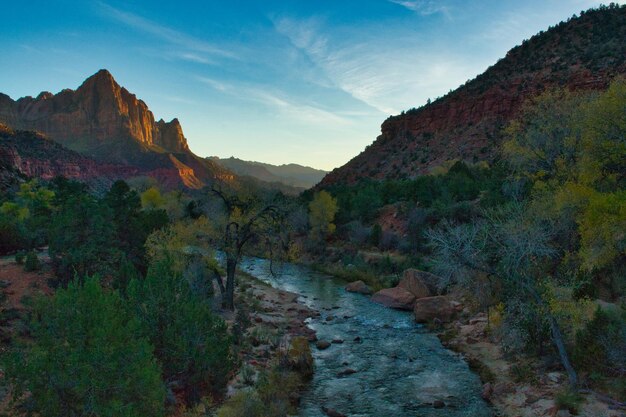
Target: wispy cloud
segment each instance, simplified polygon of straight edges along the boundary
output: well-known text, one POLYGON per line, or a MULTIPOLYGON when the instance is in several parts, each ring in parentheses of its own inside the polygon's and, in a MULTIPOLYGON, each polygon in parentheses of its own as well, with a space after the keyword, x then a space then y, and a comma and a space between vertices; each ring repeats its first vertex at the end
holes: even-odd
MULTIPOLYGON (((183 48, 188 51, 192 51, 225 58, 236 58, 236 54, 231 51, 216 46, 212 43, 206 41, 186 34, 155 22, 136 14, 116 8, 104 2, 97 2, 104 15, 127 26, 139 31, 149 34, 165 41, 183 48)), ((187 58, 192 57, 198 62, 207 59, 194 54, 188 54, 187 58)), ((186 58, 182 55, 181 58, 186 58)))
POLYGON ((240 100, 250 101, 258 103, 280 114, 305 123, 319 124, 348 125, 353 122, 349 119, 321 107, 316 106, 310 102, 304 103, 299 100, 289 97, 285 94, 276 90, 269 91, 266 87, 258 85, 233 84, 202 76, 196 78, 201 82, 222 93, 227 94, 240 100))
POLYGON ((441 95, 466 81, 468 73, 478 73, 482 65, 472 63, 448 51, 442 51, 410 34, 396 37, 392 32, 382 38, 374 28, 360 28, 358 33, 351 33, 350 38, 359 42, 342 42, 339 36, 333 38, 331 33, 319 19, 298 20, 289 18, 281 18, 273 20, 276 31, 289 39, 292 45, 303 53, 311 62, 322 70, 335 86, 353 97, 384 114, 395 114, 401 110, 424 103, 427 99, 441 95))
POLYGON ((441 1, 427 0, 387 0, 390 2, 404 7, 409 10, 425 16, 434 14, 441 13, 449 17, 449 8, 441 3, 441 1))

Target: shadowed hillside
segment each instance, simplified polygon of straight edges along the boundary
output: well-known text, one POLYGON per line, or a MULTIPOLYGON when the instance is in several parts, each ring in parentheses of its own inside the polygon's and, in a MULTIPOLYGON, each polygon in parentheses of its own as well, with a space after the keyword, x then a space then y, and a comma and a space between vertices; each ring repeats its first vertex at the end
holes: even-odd
POLYGON ((509 51, 506 56, 482 74, 452 92, 428 105, 388 118, 381 126, 381 135, 360 154, 343 166, 334 170, 323 179, 322 185, 354 182, 362 178, 377 179, 415 177, 449 160, 459 159, 471 162, 494 159, 502 139, 501 132, 504 125, 517 115, 523 102, 548 89, 562 86, 572 90, 605 89, 612 78, 626 71, 626 7, 611 6, 589 11, 538 34, 509 51))

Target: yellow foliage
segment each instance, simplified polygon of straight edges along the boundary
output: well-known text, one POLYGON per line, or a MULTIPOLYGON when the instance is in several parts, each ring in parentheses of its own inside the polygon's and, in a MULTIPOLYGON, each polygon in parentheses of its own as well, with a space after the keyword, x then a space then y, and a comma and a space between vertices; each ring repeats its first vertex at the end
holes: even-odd
POLYGON ((187 256, 189 251, 198 248, 208 252, 208 243, 216 233, 211 223, 203 216, 198 219, 174 222, 166 228, 153 232, 147 239, 145 244, 147 257, 152 262, 167 257, 173 261, 174 265, 174 269, 180 271, 184 268, 187 256))
POLYGON ((10 218, 20 221, 22 221, 30 217, 30 213, 29 209, 25 207, 21 207, 17 204, 12 202, 4 202, 0 207, 0 212, 10 218))
POLYGON ((579 220, 579 229, 581 237, 581 257, 583 261, 583 265, 588 271, 597 268, 601 268, 610 264, 621 256, 626 255, 626 191, 615 193, 597 193, 593 195, 579 220))
POLYGON ((143 209, 159 209, 163 207, 165 203, 165 200, 161 194, 158 188, 154 187, 151 187, 145 191, 141 195, 141 201, 143 209))
POLYGON ((504 321, 505 311, 505 304, 501 302, 489 309, 489 324, 490 328, 496 329, 500 327, 504 321))
POLYGON ((337 201, 332 195, 325 191, 320 191, 314 195, 313 199, 309 205, 309 221, 311 228, 311 234, 316 239, 324 239, 334 233, 336 227, 333 222, 338 209, 337 201))
POLYGON ((587 299, 583 299, 575 300, 572 296, 572 289, 564 287, 559 287, 549 282, 545 283, 549 295, 546 298, 551 313, 556 317, 564 324, 562 328, 567 330, 569 337, 574 337, 577 331, 583 329, 588 322, 592 320, 596 307, 595 303, 591 300, 587 299))
POLYGON ((35 179, 20 185, 20 190, 17 194, 18 198, 23 201, 25 205, 34 203, 44 207, 49 208, 55 195, 54 192, 40 185, 38 181, 35 179))

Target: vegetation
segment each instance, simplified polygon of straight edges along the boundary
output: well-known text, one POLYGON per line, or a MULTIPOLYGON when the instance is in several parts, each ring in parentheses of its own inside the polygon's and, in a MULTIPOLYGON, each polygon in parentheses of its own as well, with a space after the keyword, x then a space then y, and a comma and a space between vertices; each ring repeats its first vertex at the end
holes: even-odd
POLYGON ((199 294, 194 294, 189 282, 178 272, 173 269, 171 261, 166 259, 157 261, 151 266, 145 279, 135 279, 130 282, 128 289, 128 298, 141 324, 141 334, 145 335, 154 347, 154 353, 162 367, 163 380, 168 384, 176 386, 184 390, 187 396, 187 402, 192 404, 200 400, 204 392, 218 392, 223 389, 233 365, 230 349, 231 341, 224 321, 213 314, 209 300, 199 294))
POLYGON ((13 401, 26 400, 27 408, 38 415, 57 416, 81 416, 88 415, 111 416, 159 416, 164 414, 164 386, 160 378, 160 368, 152 354, 152 348, 146 339, 140 336, 139 323, 124 306, 124 302, 118 293, 103 289, 97 278, 86 278, 84 284, 70 283, 67 289, 61 289, 51 298, 40 298, 35 305, 32 323, 30 327, 33 341, 13 353, 5 367, 6 376, 13 385, 13 401), (23 398, 26 392, 31 395, 23 398))
POLYGON ((224 252, 226 259, 226 284, 222 296, 222 305, 224 309, 234 310, 235 272, 239 261, 247 249, 253 246, 258 250, 264 251, 270 258, 274 258, 274 253, 279 251, 284 253, 288 252, 289 247, 286 235, 288 231, 286 227, 283 195, 279 193, 275 195, 267 195, 249 190, 240 190, 236 193, 215 187, 211 190, 221 201, 223 210, 218 214, 216 231, 224 238, 218 248, 224 252))
POLYGON ((327 191, 320 191, 314 195, 313 199, 309 204, 309 213, 310 235, 315 241, 319 242, 324 240, 334 233, 336 227, 333 222, 337 211, 337 200, 331 196, 327 191))
POLYGON ((586 297, 601 295, 611 300, 623 297, 626 255, 623 232, 626 228, 626 204, 624 200, 626 148, 623 139, 626 134, 626 81, 616 80, 606 92, 601 94, 577 94, 559 91, 546 93, 527 106, 519 118, 508 127, 504 151, 512 169, 512 181, 528 184, 529 193, 521 200, 512 200, 495 209, 484 210, 470 223, 448 221, 427 233, 433 249, 434 269, 451 283, 462 283, 473 290, 489 304, 502 302, 509 332, 524 341, 522 347, 537 346, 541 349, 541 340, 550 337, 573 386, 578 384, 576 369, 598 372, 623 380, 626 376, 623 365, 615 357, 614 349, 623 349, 624 343, 619 329, 626 327, 623 315, 615 313, 610 321, 601 309, 577 334, 568 327, 586 297), (570 301, 558 301, 558 288, 571 288, 570 301), (584 358, 594 357, 594 365, 586 364, 584 358), (567 304, 571 306, 568 311, 561 308, 567 304))
MULTIPOLYGON (((482 309, 492 313, 488 331, 500 340, 505 354, 526 356, 510 368, 515 382, 538 383, 535 357, 557 358, 568 375, 569 388, 555 397, 556 407, 576 413, 581 406, 580 385, 600 389, 623 402, 626 397, 626 106, 626 80, 616 78, 605 92, 579 93, 562 90, 548 90, 524 106, 516 119, 501 132, 505 138, 498 161, 492 164, 453 160, 417 178, 370 180, 307 191, 297 199, 236 184, 218 184, 190 194, 161 191, 153 181, 138 177, 129 184, 121 180, 96 195, 82 184, 61 178, 51 181, 27 180, 0 197, 0 255, 11 254, 29 272, 42 268, 38 253, 47 245, 56 280, 55 294, 37 299, 28 310, 29 320, 1 358, 15 405, 29 415, 98 416, 158 416, 167 414, 167 405, 183 399, 179 415, 204 415, 219 400, 250 340, 280 348, 278 356, 263 373, 245 365, 240 373, 247 387, 222 403, 217 416, 282 416, 295 413, 298 392, 315 370, 307 339, 281 340, 279 331, 253 326, 247 311, 260 305, 250 293, 235 299, 236 269, 243 256, 290 257, 305 249, 305 258, 325 262, 318 268, 350 280, 362 279, 374 289, 396 285, 400 273, 409 266, 433 271, 440 277, 441 293, 460 287, 482 309), (214 302, 214 280, 220 290, 222 314, 235 318, 230 330, 214 302)), ((578 63, 596 71, 624 61, 624 54, 603 57, 588 49, 579 58, 575 43, 560 25, 552 30, 563 37, 565 55, 553 61, 555 65, 578 63)), ((616 37, 607 28, 617 26, 626 8, 610 5, 620 13, 585 34, 609 42, 616 37)), ((541 35, 512 50, 513 62, 525 52, 546 49, 541 35)), ((504 62, 498 64, 466 89, 479 88, 483 79, 519 70, 504 62)), ((469 365, 488 382, 499 377, 477 360, 469 365)), ((604 18, 595 11, 584 14, 587 22, 604 18)), ((428 148, 419 150, 421 156, 427 160, 428 148)), ((430 141, 434 133, 424 133, 422 139, 430 141)), ((404 163, 417 160, 407 153, 404 163)), ((455 338, 453 329, 445 337, 455 338)))
POLYGON ((217 412, 217 417, 236 417, 240 416, 261 417, 279 417, 293 414, 297 405, 295 393, 301 390, 305 380, 311 376, 313 371, 313 360, 308 341, 304 338, 294 338, 289 346, 283 347, 276 363, 267 371, 262 372, 253 388, 240 391, 228 400, 217 412))

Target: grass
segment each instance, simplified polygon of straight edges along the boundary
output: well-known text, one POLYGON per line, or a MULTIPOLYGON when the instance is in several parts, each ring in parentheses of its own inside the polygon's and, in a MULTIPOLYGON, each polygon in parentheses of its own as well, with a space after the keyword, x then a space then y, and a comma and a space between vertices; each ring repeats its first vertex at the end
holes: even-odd
POLYGON ((534 384, 538 382, 538 379, 536 373, 532 367, 532 366, 526 363, 516 363, 511 366, 510 370, 510 374, 513 380, 518 383, 525 383, 534 384))
POLYGON ((334 265, 313 264, 312 267, 315 271, 330 275, 344 280, 348 282, 352 282, 360 280, 364 282, 375 292, 387 287, 386 280, 384 280, 370 271, 365 271, 356 267, 350 268, 340 265, 334 265))
POLYGON ((470 369, 478 375, 480 379, 484 384, 488 382, 493 383, 496 381, 496 376, 490 368, 478 359, 471 357, 465 357, 466 361, 470 369))
POLYGON ((581 395, 577 392, 570 389, 566 389, 566 390, 559 392, 556 396, 554 400, 557 409, 562 410, 568 410, 572 415, 577 415, 580 409, 583 399, 581 395))

